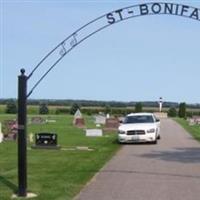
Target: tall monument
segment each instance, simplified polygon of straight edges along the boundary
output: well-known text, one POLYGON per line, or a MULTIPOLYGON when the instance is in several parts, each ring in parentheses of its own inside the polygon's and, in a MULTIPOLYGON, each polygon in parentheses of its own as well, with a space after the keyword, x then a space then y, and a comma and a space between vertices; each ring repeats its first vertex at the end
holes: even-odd
POLYGON ((159 103, 158 101, 159 105, 159 112, 163 112, 162 111, 163 100, 161 96, 159 99, 159 103))

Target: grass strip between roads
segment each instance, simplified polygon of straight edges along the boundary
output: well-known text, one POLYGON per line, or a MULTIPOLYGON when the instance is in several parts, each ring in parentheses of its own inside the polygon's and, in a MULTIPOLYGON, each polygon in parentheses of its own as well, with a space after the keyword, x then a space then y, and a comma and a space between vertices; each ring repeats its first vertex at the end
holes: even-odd
POLYGON ((191 134, 194 138, 200 142, 200 125, 189 125, 188 121, 182 118, 175 118, 175 121, 179 123, 185 130, 191 134))
MULTIPOLYGON (((28 124, 28 134, 32 133, 34 134, 40 132, 54 132, 58 134, 58 144, 66 150, 42 150, 40 149, 34 150, 30 148, 31 144, 28 142, 27 160, 28 162, 28 192, 34 193, 38 195, 34 200, 68 200, 73 198, 84 186, 103 166, 116 152, 119 148, 117 141, 117 136, 115 132, 106 133, 103 137, 86 137, 84 129, 77 128, 72 125, 73 116, 67 115, 49 115, 39 117, 55 120, 55 123, 47 123, 38 125, 32 124, 28 124), (79 149, 73 150, 77 147, 87 147, 94 150, 92 151, 88 151, 79 149)), ((17 142, 13 141, 5 141, 0 144, 0 200, 6 200, 10 199, 13 193, 17 191, 18 187, 17 178, 17 142)), ((86 124, 87 127, 94 127, 94 120, 90 116, 85 116, 86 124)), ((16 115, 0 115, 0 122, 10 119, 16 119, 16 115)), ((32 116, 28 116, 29 120, 32 116)))

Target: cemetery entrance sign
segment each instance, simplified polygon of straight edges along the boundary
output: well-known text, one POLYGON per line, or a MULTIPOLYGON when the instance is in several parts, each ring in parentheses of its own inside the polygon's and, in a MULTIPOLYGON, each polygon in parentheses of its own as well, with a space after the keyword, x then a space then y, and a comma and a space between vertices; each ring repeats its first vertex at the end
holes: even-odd
POLYGON ((142 4, 135 6, 133 6, 122 9, 117 10, 113 12, 107 14, 106 17, 108 21, 106 21, 110 24, 112 24, 119 21, 130 18, 135 17, 146 15, 166 14, 176 15, 179 16, 186 17, 198 20, 200 20, 200 10, 196 8, 191 7, 186 5, 175 4, 171 3, 148 3, 146 4, 142 4))
POLYGON ((124 20, 141 16, 156 15, 167 15, 178 16, 194 20, 200 22, 200 9, 190 6, 181 4, 164 2, 150 2, 131 6, 119 9, 113 11, 103 15, 93 20, 81 27, 63 40, 45 56, 42 59, 33 69, 31 73, 27 77, 25 74, 25 70, 21 68, 21 74, 18 78, 18 184, 18 196, 26 196, 27 194, 26 187, 27 189, 26 150, 26 134, 27 112, 26 106, 27 98, 31 95, 34 90, 39 84, 47 75, 62 59, 66 55, 77 46, 84 41, 93 35, 108 27, 124 20), (33 86, 31 90, 27 94, 27 82, 32 76, 37 69, 42 66, 49 66, 46 72, 40 76, 38 80, 33 86))

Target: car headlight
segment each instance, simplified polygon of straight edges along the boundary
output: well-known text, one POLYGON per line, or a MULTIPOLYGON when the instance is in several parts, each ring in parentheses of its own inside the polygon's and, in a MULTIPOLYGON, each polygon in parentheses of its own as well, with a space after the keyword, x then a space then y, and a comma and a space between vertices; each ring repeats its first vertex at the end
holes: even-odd
POLYGON ((148 129, 147 132, 148 133, 154 133, 155 131, 155 129, 153 127, 152 129, 148 129))
POLYGON ((125 131, 121 130, 118 130, 118 134, 125 134, 125 131))

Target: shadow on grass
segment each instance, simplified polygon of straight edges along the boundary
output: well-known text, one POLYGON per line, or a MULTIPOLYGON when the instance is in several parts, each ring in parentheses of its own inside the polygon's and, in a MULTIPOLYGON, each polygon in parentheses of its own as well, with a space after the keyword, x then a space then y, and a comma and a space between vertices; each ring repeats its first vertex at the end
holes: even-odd
POLYGON ((1 183, 8 187, 9 188, 14 192, 12 193, 16 193, 18 189, 18 187, 14 184, 2 176, 0 176, 0 183, 1 183))
POLYGON ((142 157, 156 159, 168 161, 171 161, 185 163, 200 163, 200 148, 177 148, 167 151, 153 151, 153 152, 141 155, 142 157))

